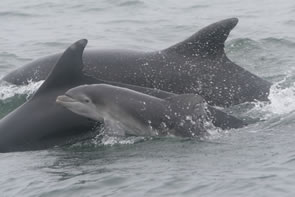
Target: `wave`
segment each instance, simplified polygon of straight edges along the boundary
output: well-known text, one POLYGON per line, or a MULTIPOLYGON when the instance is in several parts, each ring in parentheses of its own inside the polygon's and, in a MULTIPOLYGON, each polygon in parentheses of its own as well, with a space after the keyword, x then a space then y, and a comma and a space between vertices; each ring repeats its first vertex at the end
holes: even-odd
POLYGON ((288 39, 280 38, 266 37, 268 38, 265 38, 258 40, 257 41, 249 38, 240 38, 231 40, 226 43, 226 49, 228 53, 241 50, 241 51, 246 52, 250 50, 260 50, 265 49, 263 50, 267 50, 271 49, 269 47, 277 49, 277 48, 274 47, 285 47, 295 49, 295 42, 292 41, 288 39))
POLYGON ((258 39, 260 40, 254 40, 247 38, 233 39, 226 43, 226 52, 230 59, 251 72, 270 81, 274 83, 282 80, 286 76, 286 72, 292 69, 295 62, 294 56, 295 50, 295 43, 289 39, 277 38, 267 37, 269 38, 258 39))
POLYGON ((3 81, 1 81, 0 84, 0 118, 4 117, 7 114, 22 104, 27 100, 28 100, 31 95, 38 89, 43 82, 44 81, 35 82, 31 82, 27 85, 19 86, 13 85, 3 81))
POLYGON ((282 115, 289 114, 295 111, 295 83, 293 80, 290 85, 290 83, 287 78, 292 78, 295 76, 293 75, 288 75, 282 80, 276 83, 274 83, 270 89, 270 92, 268 98, 271 102, 257 102, 253 103, 255 104, 254 110, 257 111, 264 113, 264 119, 266 119, 274 115, 282 115))
POLYGON ((38 46, 48 47, 52 47, 56 48, 57 47, 61 48, 65 48, 70 44, 63 41, 58 41, 54 42, 54 41, 52 42, 37 42, 33 45, 38 46))
POLYGON ((29 96, 33 94, 41 85, 44 81, 34 82, 29 82, 28 85, 16 86, 18 85, 11 84, 4 81, 1 81, 0 84, 0 100, 2 100, 3 101, 16 95, 25 95, 29 96))
POLYGON ((285 20, 284 24, 289 25, 295 26, 295 20, 291 19, 286 21, 285 20))
POLYGON ((19 61, 27 61, 32 60, 31 58, 27 58, 21 57, 17 55, 14 53, 4 52, 0 52, 0 56, 1 60, 0 61, 4 61, 1 59, 11 59, 19 61))
MULTIPOLYGON (((126 145, 133 144, 145 141, 155 140, 159 139, 170 140, 172 139, 178 141, 188 140, 193 142, 196 141, 200 142, 201 141, 210 141, 218 139, 226 134, 230 133, 229 132, 228 130, 223 130, 214 126, 212 122, 208 120, 204 122, 204 127, 206 128, 207 134, 201 137, 200 136, 190 137, 177 137, 173 135, 161 136, 157 135, 153 136, 123 136, 113 135, 104 131, 108 128, 103 124, 99 124, 97 128, 95 130, 96 136, 88 140, 70 145, 73 147, 83 147, 87 146, 94 147, 108 146, 121 145, 126 145)), ((115 131, 117 132, 115 133, 121 133, 119 132, 115 131)))
POLYGON ((260 45, 259 47, 259 42, 256 41, 249 38, 237 38, 239 39, 234 39, 229 41, 226 43, 226 47, 227 53, 231 53, 232 52, 241 50, 241 51, 257 49, 261 49, 260 45))
POLYGON ((145 4, 143 1, 137 0, 128 0, 130 1, 126 1, 119 3, 118 4, 119 7, 123 7, 128 6, 126 7, 133 6, 137 6, 135 7, 142 6, 145 4))
POLYGON ((294 50, 295 46, 295 42, 291 41, 292 40, 282 38, 278 38, 268 37, 269 38, 260 39, 259 42, 266 47, 272 46, 277 47, 279 46, 293 48, 294 50))
POLYGON ((1 13, 0 11, 0 16, 5 17, 22 17, 20 18, 27 17, 36 17, 40 16, 40 15, 28 13, 17 11, 2 11, 1 13))

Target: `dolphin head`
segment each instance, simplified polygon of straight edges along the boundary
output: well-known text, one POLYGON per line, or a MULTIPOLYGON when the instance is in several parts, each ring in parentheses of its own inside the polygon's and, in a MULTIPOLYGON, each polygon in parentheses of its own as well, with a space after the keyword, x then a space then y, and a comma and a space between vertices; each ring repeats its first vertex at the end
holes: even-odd
MULTIPOLYGON (((103 121, 103 114, 102 116, 104 103, 103 100, 98 96, 93 97, 95 96, 91 90, 91 85, 83 85, 71 89, 69 90, 63 95, 57 97, 56 102, 57 103, 63 106, 69 110, 75 113, 97 121, 103 121)), ((99 93, 95 91, 96 95, 99 93)))

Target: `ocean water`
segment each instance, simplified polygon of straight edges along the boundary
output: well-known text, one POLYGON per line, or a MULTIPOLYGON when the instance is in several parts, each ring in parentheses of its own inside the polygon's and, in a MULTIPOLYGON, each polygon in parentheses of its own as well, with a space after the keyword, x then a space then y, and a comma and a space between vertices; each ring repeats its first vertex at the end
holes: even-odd
MULTIPOLYGON (((118 48, 148 51, 162 49, 183 40, 203 27, 219 20, 231 17, 239 17, 239 23, 231 33, 226 43, 226 54, 236 63, 273 83, 269 97, 271 103, 256 102, 243 104, 226 109, 239 117, 256 121, 245 128, 223 131, 215 130, 209 138, 202 141, 191 139, 167 138, 129 138, 125 139, 107 138, 101 143, 94 139, 63 147, 55 147, 47 150, 9 153, 0 154, 0 196, 129 196, 225 196, 295 196, 295 33, 295 1, 287 0, 282 1, 268 0, 257 1, 253 0, 242 1, 234 0, 195 0, 188 1, 166 0, 161 1, 151 0, 70 0, 31 0, 27 1, 17 0, 0 0, 0 76, 39 57, 62 51, 77 39, 85 38, 89 40, 88 48, 118 48)), ((20 87, 0 83, 0 118, 25 101, 38 87, 43 82, 39 82, 20 87)))

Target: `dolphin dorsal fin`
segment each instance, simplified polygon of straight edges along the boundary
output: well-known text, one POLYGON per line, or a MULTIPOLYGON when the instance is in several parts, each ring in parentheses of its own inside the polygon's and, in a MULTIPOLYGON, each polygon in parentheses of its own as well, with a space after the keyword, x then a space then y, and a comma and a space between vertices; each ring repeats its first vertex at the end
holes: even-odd
POLYGON ((188 56, 200 56, 215 55, 220 52, 224 53, 224 43, 228 36, 231 30, 235 27, 238 22, 238 18, 229 18, 231 19, 226 19, 212 24, 202 29, 187 39, 182 42, 175 44, 164 51, 169 52, 176 52, 176 53, 188 56))
POLYGON ((53 88, 60 86, 61 86, 66 83, 73 81, 76 77, 81 76, 83 67, 84 67, 82 59, 83 52, 87 44, 87 40, 86 39, 82 39, 74 43, 69 47, 68 47, 58 60, 57 62, 48 75, 44 82, 37 91, 34 95, 33 98, 35 97, 44 91, 53 88))

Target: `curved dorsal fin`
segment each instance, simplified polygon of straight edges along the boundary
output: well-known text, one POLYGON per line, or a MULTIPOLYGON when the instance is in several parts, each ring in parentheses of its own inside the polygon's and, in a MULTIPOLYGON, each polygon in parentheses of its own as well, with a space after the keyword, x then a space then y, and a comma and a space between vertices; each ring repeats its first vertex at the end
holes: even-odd
POLYGON ((238 18, 229 18, 231 19, 226 19, 212 24, 202 29, 184 41, 172 46, 165 50, 169 53, 170 52, 174 52, 185 55, 196 56, 212 55, 216 54, 221 51, 223 52, 224 47, 224 43, 228 36, 231 30, 235 27, 238 22, 238 18))
POLYGON ((44 91, 53 88, 57 87, 69 82, 78 77, 81 76, 83 67, 84 67, 82 59, 83 52, 86 45, 87 45, 87 41, 86 39, 82 39, 74 43, 69 47, 68 47, 58 60, 57 62, 43 83, 34 95, 33 98, 35 97, 44 91))

